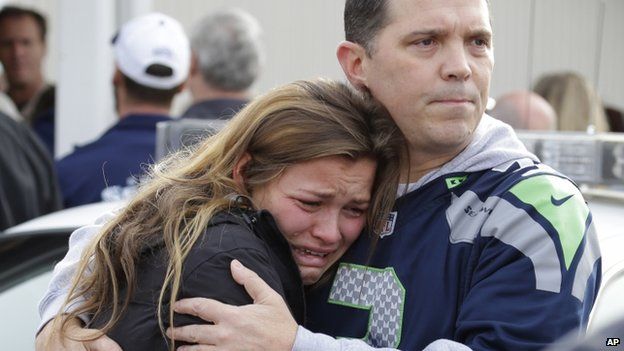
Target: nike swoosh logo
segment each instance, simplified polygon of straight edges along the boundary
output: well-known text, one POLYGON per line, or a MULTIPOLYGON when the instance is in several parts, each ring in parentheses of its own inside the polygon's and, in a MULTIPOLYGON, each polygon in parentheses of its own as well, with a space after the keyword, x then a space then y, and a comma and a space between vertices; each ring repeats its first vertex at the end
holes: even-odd
POLYGON ((570 195, 557 200, 552 194, 551 197, 551 203, 555 206, 560 206, 562 205, 572 197, 575 195, 573 194, 570 195))

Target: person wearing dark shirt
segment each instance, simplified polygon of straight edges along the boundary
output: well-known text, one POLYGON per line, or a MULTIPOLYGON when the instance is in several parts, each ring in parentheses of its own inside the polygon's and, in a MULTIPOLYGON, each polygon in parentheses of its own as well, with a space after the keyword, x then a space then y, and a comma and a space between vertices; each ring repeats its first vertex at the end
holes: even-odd
POLYGON ((57 166, 65 207, 71 207, 94 202, 126 199, 132 196, 147 164, 153 163, 155 151, 156 135, 156 126, 158 122, 172 120, 168 114, 174 95, 180 91, 187 79, 190 65, 190 47, 189 42, 180 24, 172 18, 158 13, 153 13, 133 20, 124 25, 113 41, 115 68, 113 80, 117 110, 120 120, 97 140, 77 148, 71 153, 57 162, 57 166))
POLYGON ((17 122, 0 112, 0 166, 0 231, 25 221, 56 210, 61 209, 61 198, 52 161, 44 146, 26 125, 17 122))

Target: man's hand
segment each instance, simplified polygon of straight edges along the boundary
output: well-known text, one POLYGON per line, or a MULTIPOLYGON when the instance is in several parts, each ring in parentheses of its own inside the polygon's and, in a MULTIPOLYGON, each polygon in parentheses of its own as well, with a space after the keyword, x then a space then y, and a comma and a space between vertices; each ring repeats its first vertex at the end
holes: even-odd
MULTIPOLYGON (((69 339, 60 335, 60 325, 49 321, 36 337, 36 351, 122 351, 119 345, 111 339, 104 335, 92 341, 88 341, 82 342, 69 339)), ((97 330, 83 328, 80 319, 73 319, 69 321, 68 332, 80 338, 91 335, 97 330)))
POLYGON ((211 299, 201 298, 193 298, 181 300, 174 304, 174 308, 177 313, 190 314, 215 323, 212 325, 191 325, 167 329, 167 335, 172 339, 199 344, 193 345, 181 346, 178 351, 223 350, 239 350, 254 351, 265 350, 288 351, 292 349, 298 326, 281 296, 267 285, 256 273, 246 268, 238 260, 233 260, 231 264, 231 271, 235 281, 244 286, 246 290, 253 300, 255 304, 242 306, 231 306, 211 299))

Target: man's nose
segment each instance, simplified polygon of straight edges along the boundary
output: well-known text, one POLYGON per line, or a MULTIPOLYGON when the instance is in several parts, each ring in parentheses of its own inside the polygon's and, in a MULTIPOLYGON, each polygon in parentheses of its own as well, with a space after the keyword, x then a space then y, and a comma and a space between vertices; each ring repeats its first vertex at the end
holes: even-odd
POLYGON ((25 45, 21 44, 22 43, 14 42, 11 47, 13 55, 16 57, 19 57, 23 55, 25 51, 26 48, 25 45))
POLYGON ((464 44, 462 43, 457 43, 452 45, 448 45, 445 49, 445 54, 443 58, 444 61, 442 65, 441 72, 442 78, 446 80, 452 80, 465 81, 470 77, 472 73, 469 60, 469 55, 464 44))

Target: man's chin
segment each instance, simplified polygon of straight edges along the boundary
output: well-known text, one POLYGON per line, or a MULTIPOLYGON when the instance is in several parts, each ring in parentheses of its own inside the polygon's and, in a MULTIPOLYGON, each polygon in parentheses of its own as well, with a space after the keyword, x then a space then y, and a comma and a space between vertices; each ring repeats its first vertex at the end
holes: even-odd
POLYGON ((20 76, 10 78, 9 79, 7 75, 7 80, 12 88, 25 88, 29 86, 31 81, 27 76, 20 75, 20 76))
POLYGON ((426 147, 431 152, 438 155, 450 155, 454 157, 462 151, 470 142, 475 131, 468 128, 446 128, 444 129, 440 129, 430 141, 429 145, 420 145, 426 147))

